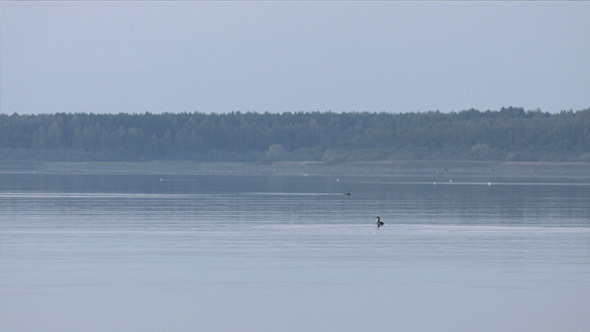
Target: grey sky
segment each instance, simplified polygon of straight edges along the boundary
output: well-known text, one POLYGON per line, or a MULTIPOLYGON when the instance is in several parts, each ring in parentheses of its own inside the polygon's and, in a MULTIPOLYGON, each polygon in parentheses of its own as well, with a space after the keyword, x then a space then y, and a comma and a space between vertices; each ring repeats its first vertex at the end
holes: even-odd
POLYGON ((258 112, 309 111, 382 111, 399 112, 439 110, 446 112, 474 108, 483 110, 514 106, 553 112, 565 109, 590 108, 590 2, 215 2, 211 1, 153 2, 20 2, 2 1, 0 5, 0 55, 0 113, 109 112, 209 112, 254 111, 258 112))

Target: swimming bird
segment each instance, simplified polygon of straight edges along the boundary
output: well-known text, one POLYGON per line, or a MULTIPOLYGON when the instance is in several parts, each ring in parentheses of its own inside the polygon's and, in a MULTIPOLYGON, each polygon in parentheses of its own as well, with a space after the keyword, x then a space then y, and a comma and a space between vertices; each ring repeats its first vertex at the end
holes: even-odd
POLYGON ((376 218, 377 220, 376 224, 378 227, 379 228, 384 225, 384 221, 383 223, 378 215, 376 218))
POLYGON ((347 192, 349 193, 345 193, 346 196, 352 196, 352 191, 347 192))

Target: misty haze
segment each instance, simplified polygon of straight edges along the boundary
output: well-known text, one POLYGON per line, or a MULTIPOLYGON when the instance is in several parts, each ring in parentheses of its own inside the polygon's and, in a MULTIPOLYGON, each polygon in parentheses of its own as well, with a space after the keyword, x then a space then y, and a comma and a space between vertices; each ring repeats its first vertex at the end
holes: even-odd
POLYGON ((288 1, 84 1, 0 1, 0 332, 149 331, 484 331, 590 331, 590 252, 590 2, 288 1))

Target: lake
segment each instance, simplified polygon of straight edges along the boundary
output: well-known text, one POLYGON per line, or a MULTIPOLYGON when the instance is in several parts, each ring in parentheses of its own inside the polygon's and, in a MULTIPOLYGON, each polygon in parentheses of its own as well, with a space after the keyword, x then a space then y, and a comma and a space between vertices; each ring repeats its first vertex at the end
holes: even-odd
POLYGON ((240 174, 240 167, 209 165, 206 172, 153 170, 116 172, 109 169, 98 172, 13 171, 0 173, 0 331, 8 331, 506 331, 590 331, 590 177, 559 177, 560 171, 545 175, 542 170, 513 174, 498 171, 481 174, 445 169, 423 172, 366 168, 346 169, 314 167, 297 170, 268 166, 252 167, 240 174), (386 223, 378 229, 376 215, 386 223))

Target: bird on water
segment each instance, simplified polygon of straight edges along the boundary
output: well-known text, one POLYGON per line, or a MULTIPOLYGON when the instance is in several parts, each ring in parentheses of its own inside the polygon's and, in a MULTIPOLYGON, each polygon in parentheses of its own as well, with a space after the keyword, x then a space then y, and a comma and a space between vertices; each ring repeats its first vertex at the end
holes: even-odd
POLYGON ((379 228, 384 225, 384 221, 383 223, 378 215, 376 218, 377 220, 376 224, 378 227, 379 228))
POLYGON ((345 193, 346 196, 352 196, 352 191, 347 192, 349 193, 345 193))

